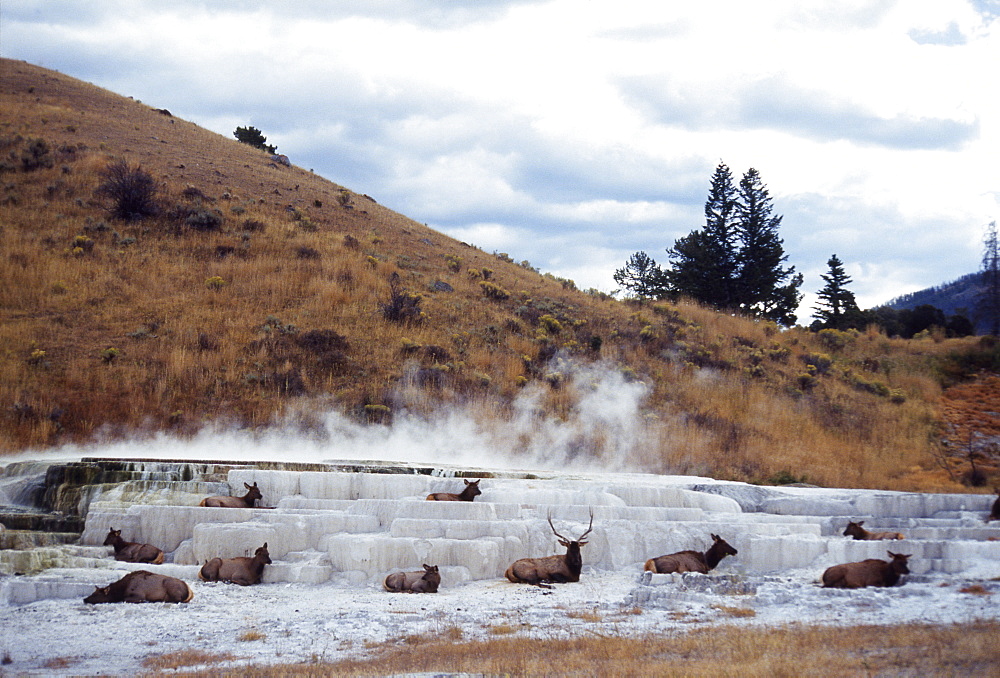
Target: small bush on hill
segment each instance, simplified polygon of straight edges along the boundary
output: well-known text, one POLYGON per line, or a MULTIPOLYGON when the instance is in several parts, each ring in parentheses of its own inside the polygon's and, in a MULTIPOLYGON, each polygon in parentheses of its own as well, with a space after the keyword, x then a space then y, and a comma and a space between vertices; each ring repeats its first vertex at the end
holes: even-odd
POLYGON ((111 199, 112 205, 109 209, 112 217, 126 221, 137 221, 158 214, 160 210, 157 201, 158 185, 151 175, 139 167, 132 168, 125 159, 111 162, 101 173, 102 181, 96 192, 111 199))
POLYGON ((203 232, 220 230, 224 220, 221 210, 213 209, 211 210, 199 209, 192 212, 185 218, 184 222, 187 227, 193 230, 203 232))
POLYGON ((380 304, 380 309, 385 319, 392 322, 401 323, 416 323, 422 320, 423 314, 420 308, 421 295, 407 292, 403 288, 398 273, 393 273, 390 279, 390 295, 388 300, 380 304))

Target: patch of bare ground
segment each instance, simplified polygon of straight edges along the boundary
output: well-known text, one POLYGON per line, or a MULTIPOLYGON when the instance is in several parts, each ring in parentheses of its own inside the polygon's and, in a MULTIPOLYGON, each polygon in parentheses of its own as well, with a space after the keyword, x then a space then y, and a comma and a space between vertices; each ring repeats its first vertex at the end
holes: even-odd
POLYGON ((858 676, 953 676, 957 675, 1000 676, 1000 622, 977 622, 947 626, 915 624, 842 628, 792 625, 771 629, 736 627, 705 628, 687 632, 631 638, 599 636, 560 641, 505 637, 470 643, 456 643, 442 637, 426 637, 386 648, 370 659, 326 663, 237 668, 175 675, 236 675, 254 677, 312 676, 364 676, 432 672, 465 672, 477 674, 521 676, 556 675, 637 676, 858 676))

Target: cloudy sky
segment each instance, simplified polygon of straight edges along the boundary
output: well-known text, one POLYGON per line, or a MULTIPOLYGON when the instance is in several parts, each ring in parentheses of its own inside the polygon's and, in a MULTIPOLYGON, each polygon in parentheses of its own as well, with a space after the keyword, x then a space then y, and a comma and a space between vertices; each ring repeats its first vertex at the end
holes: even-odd
POLYGON ((4 0, 0 6, 0 54, 38 64, 141 100, 230 137, 239 125, 255 125, 293 161, 445 233, 604 292, 616 288, 611 275, 637 250, 663 263, 674 240, 703 225, 703 207, 714 167, 724 160, 738 179, 750 166, 758 169, 773 198, 790 264, 806 275, 800 321, 807 321, 831 253, 843 260, 863 308, 979 270, 985 226, 1000 217, 1000 0, 673 1, 625 0, 274 0, 86 0, 4 0))

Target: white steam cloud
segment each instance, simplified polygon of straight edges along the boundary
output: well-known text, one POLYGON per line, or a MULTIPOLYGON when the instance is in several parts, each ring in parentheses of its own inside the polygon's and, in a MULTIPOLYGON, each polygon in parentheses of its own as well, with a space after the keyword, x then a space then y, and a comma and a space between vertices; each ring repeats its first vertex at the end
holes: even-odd
POLYGON ((199 460, 324 462, 343 460, 359 460, 416 464, 589 472, 662 472, 659 425, 641 412, 650 387, 607 364, 582 364, 559 358, 550 365, 549 376, 559 384, 560 415, 552 415, 552 407, 543 407, 551 385, 531 384, 518 396, 507 414, 484 410, 481 405, 447 406, 429 416, 397 411, 390 425, 362 425, 335 412, 294 418, 263 430, 227 429, 220 425, 207 426, 191 438, 159 433, 139 439, 64 446, 55 450, 30 452, 4 459, 11 462, 21 458, 69 459, 83 456, 199 460))

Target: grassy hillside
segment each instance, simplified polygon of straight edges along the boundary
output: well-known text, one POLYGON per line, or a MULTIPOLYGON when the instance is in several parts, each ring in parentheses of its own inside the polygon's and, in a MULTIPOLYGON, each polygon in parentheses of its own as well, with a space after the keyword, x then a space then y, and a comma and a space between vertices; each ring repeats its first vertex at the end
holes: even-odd
MULTIPOLYGON (((306 428, 311 414, 334 410, 373 426, 389 425, 404 411, 423 414, 459 405, 485 427, 504 427, 519 394, 538 391, 535 416, 552 422, 573 419, 587 385, 568 376, 577 366, 598 365, 622 384, 647 384, 641 420, 645 446, 632 468, 704 474, 760 482, 802 479, 818 484, 913 489, 960 489, 939 462, 945 425, 941 386, 962 371, 947 356, 985 350, 977 339, 893 341, 878 333, 808 333, 723 315, 690 304, 630 304, 576 290, 575 285, 438 233, 349 189, 173 116, 169 112, 22 62, 2 60, 0 101, 0 450, 13 451, 155 431, 189 435, 211 421, 256 429, 293 415, 306 428), (108 197, 97 190, 110 163, 119 159, 146 171, 159 183, 160 214, 138 221, 113 220, 108 197)), ((576 442, 580 454, 598 455, 616 431, 597 427, 576 442)))

